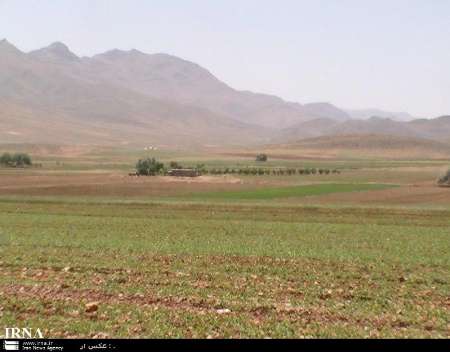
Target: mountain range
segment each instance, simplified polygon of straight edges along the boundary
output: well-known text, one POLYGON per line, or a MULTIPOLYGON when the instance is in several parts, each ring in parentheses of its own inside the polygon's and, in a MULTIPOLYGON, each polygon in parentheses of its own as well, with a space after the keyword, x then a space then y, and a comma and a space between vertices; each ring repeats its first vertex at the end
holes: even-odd
POLYGON ((450 116, 443 116, 433 119, 417 119, 405 122, 393 120, 389 118, 373 117, 366 120, 361 120, 351 119, 343 121, 338 121, 328 118, 320 118, 302 122, 280 131, 272 141, 278 143, 299 141, 303 139, 326 136, 362 135, 373 134, 426 139, 446 143, 450 143, 450 116))
POLYGON ((166 54, 146 54, 137 50, 124 51, 116 49, 90 57, 78 57, 65 44, 57 42, 47 47, 26 53, 21 51, 5 39, 0 44, 0 142, 6 143, 103 144, 157 145, 166 146, 244 145, 268 143, 275 141, 294 141, 304 138, 335 134, 374 133, 401 135, 449 142, 450 130, 450 117, 442 117, 434 120, 416 119, 405 113, 391 113, 378 110, 343 110, 329 103, 302 104, 286 101, 276 96, 236 90, 221 81, 208 71, 197 64, 166 54))

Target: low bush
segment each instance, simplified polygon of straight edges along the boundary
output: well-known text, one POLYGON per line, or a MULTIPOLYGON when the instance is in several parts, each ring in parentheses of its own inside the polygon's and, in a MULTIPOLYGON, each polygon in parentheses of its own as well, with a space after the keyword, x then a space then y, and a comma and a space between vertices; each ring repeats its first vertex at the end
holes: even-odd
POLYGON ((443 186, 450 186, 450 168, 445 174, 438 179, 438 185, 443 186))
POLYGON ((268 156, 265 154, 258 154, 256 157, 256 161, 261 162, 266 162, 268 160, 268 156))

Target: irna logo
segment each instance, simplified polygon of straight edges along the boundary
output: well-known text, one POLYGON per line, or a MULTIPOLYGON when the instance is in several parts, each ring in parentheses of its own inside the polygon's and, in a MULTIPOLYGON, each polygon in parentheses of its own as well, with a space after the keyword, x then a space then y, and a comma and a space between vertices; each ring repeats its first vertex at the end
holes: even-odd
POLYGON ((13 328, 5 328, 5 332, 4 336, 0 336, 1 338, 8 339, 42 339, 44 338, 42 333, 40 329, 26 328, 19 328, 15 327, 13 328))

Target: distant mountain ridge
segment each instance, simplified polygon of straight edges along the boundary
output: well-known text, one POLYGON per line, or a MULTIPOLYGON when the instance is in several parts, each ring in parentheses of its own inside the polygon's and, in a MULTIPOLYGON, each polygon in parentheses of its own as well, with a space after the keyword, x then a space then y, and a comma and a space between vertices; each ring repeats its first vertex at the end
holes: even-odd
POLYGON ((416 120, 406 123, 389 119, 371 118, 366 121, 352 120, 352 114, 329 103, 317 103, 303 104, 285 101, 279 97, 233 89, 197 64, 166 54, 146 54, 135 49, 126 51, 115 49, 90 57, 78 57, 64 43, 56 42, 44 48, 24 53, 6 40, 0 40, 0 141, 11 143, 21 142, 82 143, 156 144, 176 146, 193 145, 237 145, 262 144, 279 138, 288 141, 331 134, 360 133, 397 133, 402 135, 444 140, 450 131, 445 118, 434 124, 426 120, 416 120))
POLYGON ((376 117, 387 118, 398 121, 405 121, 403 122, 414 120, 418 118, 406 112, 392 112, 386 111, 379 109, 343 109, 352 119, 368 119, 372 117, 376 117))
POLYGON ((0 41, 0 120, 1 126, 0 137, 3 142, 17 142, 88 143, 100 144, 104 143, 190 145, 214 144, 223 139, 227 144, 254 143, 263 140, 266 133, 263 127, 250 125, 197 106, 159 99, 128 88, 112 79, 97 74, 96 60, 78 57, 70 52, 63 44, 55 43, 46 48, 26 54, 18 50, 8 42, 0 41))
POLYGON ((273 138, 272 142, 294 142, 309 138, 328 136, 357 135, 366 135, 370 134, 428 139, 445 143, 450 143, 450 116, 444 116, 433 119, 419 119, 406 122, 395 121, 389 118, 373 117, 366 120, 356 120, 352 119, 343 121, 338 121, 331 119, 316 119, 300 123, 291 127, 282 130, 273 138))
POLYGON ((360 134, 331 135, 305 139, 295 142, 289 143, 273 144, 266 146, 268 152, 283 155, 286 153, 297 155, 304 157, 321 157, 325 158, 336 157, 343 157, 347 158, 352 157, 358 158, 363 157, 369 157, 387 159, 413 159, 422 158, 443 159, 448 160, 450 153, 450 144, 422 138, 377 134, 360 134))

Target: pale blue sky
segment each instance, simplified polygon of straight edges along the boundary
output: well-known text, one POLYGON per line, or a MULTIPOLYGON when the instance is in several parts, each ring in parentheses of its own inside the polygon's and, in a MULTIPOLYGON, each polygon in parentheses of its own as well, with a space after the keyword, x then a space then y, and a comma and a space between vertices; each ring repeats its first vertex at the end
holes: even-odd
POLYGON ((148 53, 166 52, 198 63, 235 88, 275 94, 289 100, 302 102, 327 101, 342 107, 358 108, 375 107, 396 111, 407 111, 415 115, 431 117, 450 113, 450 0, 194 0, 0 0, 0 38, 6 38, 22 50, 27 51, 47 45, 54 41, 63 41, 78 55, 90 55, 114 48, 126 49, 135 48, 148 53))

